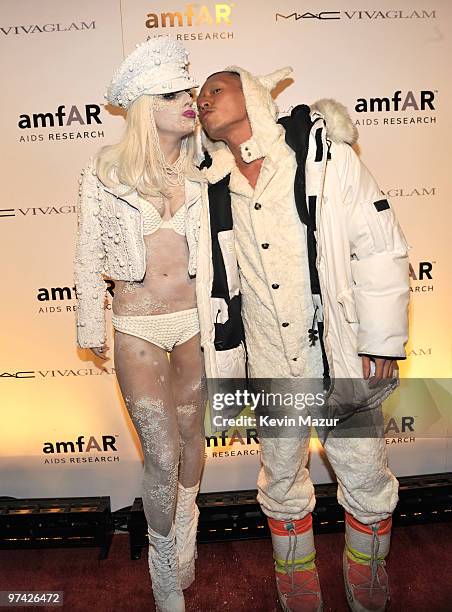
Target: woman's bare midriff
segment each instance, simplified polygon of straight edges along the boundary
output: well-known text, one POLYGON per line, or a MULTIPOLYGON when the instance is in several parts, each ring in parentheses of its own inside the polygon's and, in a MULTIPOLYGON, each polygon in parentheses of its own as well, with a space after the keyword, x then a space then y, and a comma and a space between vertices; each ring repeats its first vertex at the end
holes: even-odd
MULTIPOLYGON (((146 273, 142 282, 135 282, 115 280, 114 296, 112 306, 113 313, 117 315, 142 315, 165 314, 193 308, 196 306, 195 287, 195 279, 190 279, 188 275, 188 263, 189 253, 186 238, 169 228, 162 228, 153 233, 144 236, 146 251, 146 273)), ((169 216, 167 211, 165 217, 169 216)))

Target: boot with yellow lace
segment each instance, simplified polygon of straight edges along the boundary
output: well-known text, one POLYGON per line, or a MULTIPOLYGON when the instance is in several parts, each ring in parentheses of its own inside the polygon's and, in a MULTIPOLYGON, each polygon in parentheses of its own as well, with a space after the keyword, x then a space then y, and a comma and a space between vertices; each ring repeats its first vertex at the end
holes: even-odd
POLYGON ((273 554, 275 562, 275 575, 280 604, 285 612, 321 612, 323 608, 322 598, 318 574, 315 564, 315 551, 312 524, 312 515, 310 514, 299 520, 276 520, 268 517, 273 547, 273 554))
POLYGON ((389 551, 392 521, 391 517, 376 523, 368 525, 361 523, 346 511, 345 534, 345 546, 343 556, 343 566, 345 590, 349 606, 353 612, 384 612, 389 598, 389 590, 388 577, 385 567, 385 559, 389 551))

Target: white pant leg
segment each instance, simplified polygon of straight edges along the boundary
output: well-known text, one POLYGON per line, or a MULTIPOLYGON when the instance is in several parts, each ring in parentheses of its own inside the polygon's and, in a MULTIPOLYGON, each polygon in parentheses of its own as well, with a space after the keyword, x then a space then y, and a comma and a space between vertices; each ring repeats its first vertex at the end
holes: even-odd
POLYGON ((371 524, 383 520, 391 515, 398 501, 398 481, 388 468, 385 437, 367 438, 339 438, 328 437, 324 446, 328 458, 335 472, 338 483, 337 499, 340 504, 359 521, 365 524, 371 524))
POLYGON ((261 506, 263 512, 269 517, 280 520, 290 519, 297 520, 302 518, 312 511, 315 505, 314 488, 306 466, 309 454, 309 434, 305 437, 300 439, 292 438, 260 438, 261 464, 257 485, 258 491, 257 499, 261 506))

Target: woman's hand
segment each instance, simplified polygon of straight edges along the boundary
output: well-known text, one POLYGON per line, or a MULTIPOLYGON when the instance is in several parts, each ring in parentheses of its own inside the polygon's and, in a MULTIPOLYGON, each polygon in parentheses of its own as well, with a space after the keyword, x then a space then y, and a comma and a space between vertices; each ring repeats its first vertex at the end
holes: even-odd
POLYGON ((110 350, 108 346, 105 345, 101 347, 91 347, 91 351, 99 358, 103 360, 107 360, 110 358, 106 355, 106 351, 110 350))

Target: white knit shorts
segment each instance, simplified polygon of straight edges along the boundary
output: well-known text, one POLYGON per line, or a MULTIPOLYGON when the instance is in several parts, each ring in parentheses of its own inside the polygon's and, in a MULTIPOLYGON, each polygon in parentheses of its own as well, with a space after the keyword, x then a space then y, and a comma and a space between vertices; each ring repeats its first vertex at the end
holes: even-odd
POLYGON ((172 351, 174 347, 187 341, 194 336, 200 331, 197 307, 190 309, 171 313, 154 315, 118 315, 112 314, 112 323, 115 330, 121 332, 138 337, 158 346, 168 352, 172 351))

